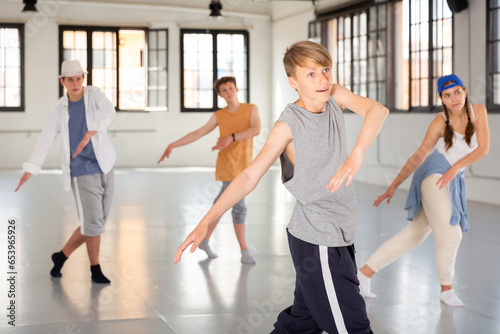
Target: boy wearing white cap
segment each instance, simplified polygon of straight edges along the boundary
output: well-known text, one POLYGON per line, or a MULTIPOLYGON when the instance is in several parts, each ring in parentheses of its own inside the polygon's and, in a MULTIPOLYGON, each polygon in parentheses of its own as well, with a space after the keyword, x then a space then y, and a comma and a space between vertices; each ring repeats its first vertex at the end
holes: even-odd
POLYGON ((58 133, 62 135, 61 158, 64 190, 69 190, 71 185, 75 198, 80 221, 80 225, 73 233, 61 251, 52 255, 54 266, 50 273, 52 277, 62 277, 60 270, 71 253, 85 242, 91 266, 92 280, 96 283, 110 283, 109 279, 102 273, 99 262, 100 235, 104 232, 104 226, 109 212, 114 185, 114 177, 113 168, 116 158, 116 153, 107 133, 107 129, 115 115, 115 107, 99 88, 90 86, 83 87, 85 73, 78 60, 63 62, 61 68, 60 83, 67 89, 67 94, 60 98, 50 113, 44 128, 27 163, 23 164, 24 174, 15 192, 27 181, 32 174, 36 175, 40 171, 49 149, 58 133))

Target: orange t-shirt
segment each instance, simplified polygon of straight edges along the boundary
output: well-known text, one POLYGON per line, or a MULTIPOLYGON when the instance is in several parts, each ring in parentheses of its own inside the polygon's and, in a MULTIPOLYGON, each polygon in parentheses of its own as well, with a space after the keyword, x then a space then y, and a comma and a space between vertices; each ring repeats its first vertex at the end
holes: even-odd
MULTIPOLYGON (((216 169, 215 176, 217 181, 231 181, 251 163, 252 158, 253 140, 249 139, 233 142, 225 148, 219 151, 216 163, 216 169)), ((251 112, 253 108, 253 104, 241 103, 239 109, 234 113, 228 112, 226 107, 215 112, 217 119, 221 138, 231 136, 231 134, 243 131, 250 127, 251 112)))

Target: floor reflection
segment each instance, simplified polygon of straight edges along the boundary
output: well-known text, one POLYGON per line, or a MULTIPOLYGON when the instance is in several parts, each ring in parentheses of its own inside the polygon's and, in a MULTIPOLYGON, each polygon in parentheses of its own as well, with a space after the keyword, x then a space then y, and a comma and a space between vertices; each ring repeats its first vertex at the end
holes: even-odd
MULTIPOLYGON (((0 209, 2 222, 13 217, 18 220, 17 263, 18 274, 16 302, 18 306, 17 327, 8 326, 6 319, 0 322, 0 333, 126 333, 206 334, 269 333, 279 312, 292 303, 294 283, 293 269, 288 250, 285 229, 295 201, 281 184, 279 170, 274 169, 267 173, 252 194, 247 197, 248 210, 247 239, 257 264, 252 266, 242 264, 230 216, 223 217, 211 240, 211 246, 219 257, 210 261, 202 251, 184 254, 182 262, 174 266, 173 259, 178 246, 208 209, 220 185, 214 181, 212 169, 163 169, 129 169, 117 171, 115 198, 101 246, 101 264, 103 271, 113 282, 109 286, 92 284, 88 260, 84 247, 76 251, 65 264, 60 279, 50 279, 51 253, 58 251, 78 223, 72 194, 63 192, 59 184, 57 173, 42 174, 32 178, 18 194, 13 192, 21 175, 20 171, 0 171, 0 209)), ((493 264, 497 262, 500 207, 469 202, 471 230, 464 235, 457 261, 455 290, 466 305, 462 308, 451 308, 440 304, 434 257, 434 243, 432 236, 420 247, 379 273, 372 282, 372 289, 380 297, 366 302, 374 333, 437 334, 500 333, 500 285, 497 279, 500 272, 493 264)), ((405 192, 399 190, 390 205, 376 209, 370 205, 383 188, 364 184, 356 184, 360 211, 356 247, 358 264, 362 264, 379 245, 400 230, 405 223, 405 192)), ((7 281, 3 278, 0 282, 0 301, 6 302, 7 281)), ((5 250, 6 239, 5 230, 0 232, 0 248, 5 250)), ((6 256, 0 256, 0 266, 7 268, 6 256)))

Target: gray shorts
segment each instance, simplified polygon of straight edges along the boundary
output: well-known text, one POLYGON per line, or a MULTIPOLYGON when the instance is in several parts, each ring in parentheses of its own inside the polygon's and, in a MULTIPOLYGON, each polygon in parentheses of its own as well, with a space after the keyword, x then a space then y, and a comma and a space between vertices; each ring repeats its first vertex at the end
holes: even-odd
POLYGON ((100 173, 75 177, 72 177, 71 182, 73 192, 75 197, 81 228, 81 233, 86 236, 98 236, 104 232, 104 226, 111 206, 111 202, 114 189, 114 170, 111 170, 108 174, 100 173))
MULTIPOLYGON (((232 211, 233 224, 241 224, 245 222, 247 210, 245 202, 245 198, 241 200, 233 206, 232 211)), ((219 193, 214 201, 214 203, 219 199, 222 194, 230 184, 230 181, 223 181, 223 185, 219 193)))

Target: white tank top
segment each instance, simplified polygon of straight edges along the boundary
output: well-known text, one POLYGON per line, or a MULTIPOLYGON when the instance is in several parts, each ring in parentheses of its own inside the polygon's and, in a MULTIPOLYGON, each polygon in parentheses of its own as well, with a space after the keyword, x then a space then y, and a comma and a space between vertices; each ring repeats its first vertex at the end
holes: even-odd
MULTIPOLYGON (((440 137, 437 142, 435 148, 438 152, 444 155, 448 162, 452 165, 476 149, 478 145, 477 140, 476 132, 472 135, 471 140, 471 146, 468 145, 465 140, 465 136, 455 131, 454 130, 453 145, 447 150, 445 150, 445 145, 444 138, 440 137)), ((475 117, 474 112, 472 106, 470 106, 470 110, 473 124, 475 124, 475 117)), ((444 112, 441 112, 442 116, 446 119, 444 112)), ((465 168, 460 169, 464 170, 465 168)))

